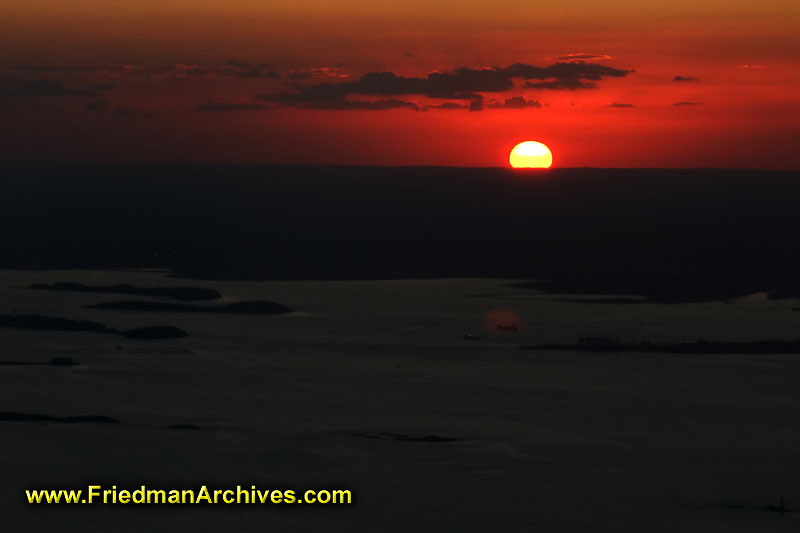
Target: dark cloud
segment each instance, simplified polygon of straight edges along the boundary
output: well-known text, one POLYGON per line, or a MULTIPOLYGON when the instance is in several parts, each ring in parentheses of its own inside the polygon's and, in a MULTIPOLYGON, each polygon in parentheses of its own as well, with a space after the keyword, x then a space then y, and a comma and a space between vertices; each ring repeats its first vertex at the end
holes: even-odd
POLYGON ((568 90, 593 89, 597 86, 596 82, 606 77, 624 77, 636 70, 624 70, 598 64, 589 64, 582 61, 574 62, 559 62, 547 67, 533 67, 517 64, 519 70, 524 74, 523 78, 541 80, 534 82, 530 81, 526 83, 526 87, 535 89, 554 90, 568 90))
POLYGON ((280 78, 280 74, 269 69, 269 65, 261 65, 251 66, 245 63, 232 60, 222 65, 214 66, 191 64, 153 65, 138 66, 130 65, 124 65, 118 68, 128 75, 140 75, 155 79, 172 79, 176 80, 208 78, 233 78, 237 77, 258 78, 280 78))
POLYGON ((425 109, 441 109, 446 110, 467 109, 468 105, 462 103, 456 102, 446 102, 441 104, 435 105, 430 105, 425 107, 425 109))
POLYGON ((528 100, 521 96, 509 97, 503 102, 496 102, 488 106, 494 108, 516 109, 535 108, 542 108, 542 103, 536 100, 528 100))
POLYGON ((259 99, 279 105, 289 107, 294 107, 317 110, 384 110, 402 108, 416 109, 418 107, 415 103, 397 99, 361 100, 348 100, 345 94, 333 96, 327 94, 311 95, 300 95, 292 93, 279 93, 272 95, 260 95, 259 99))
POLYGON ((568 90, 591 89, 596 88, 596 83, 588 82, 578 79, 573 79, 571 80, 562 80, 538 82, 527 82, 525 86, 527 88, 543 90, 568 90))
POLYGON ((691 106, 704 105, 704 103, 702 102, 698 102, 680 101, 682 102, 678 102, 671 104, 674 106, 691 106))
POLYGON ((694 77, 675 76, 673 79, 674 82, 694 82, 699 81, 699 79, 694 77))
POLYGON ((282 76, 276 72, 272 71, 266 71, 255 69, 246 70, 232 71, 233 76, 248 77, 276 78, 278 78, 282 76))
POLYGON ((210 77, 253 77, 276 78, 281 75, 269 69, 269 65, 263 64, 252 66, 242 62, 231 60, 224 64, 218 65, 177 64, 161 65, 130 65, 124 64, 100 66, 60 65, 25 65, 10 67, 14 71, 21 72, 32 76, 56 73, 83 73, 87 74, 109 72, 113 73, 117 76, 123 76, 139 75, 157 79, 180 79, 210 77))
POLYGON ((349 75, 341 71, 343 63, 338 63, 335 67, 322 67, 310 68, 292 71, 289 75, 289 79, 299 79, 322 78, 336 79, 349 78, 349 75))
POLYGON ((601 60, 610 60, 614 58, 607 54, 576 53, 571 54, 567 54, 554 58, 558 61, 582 61, 586 60, 590 61, 601 60))
MULTIPOLYGON (((145 68, 145 71, 152 71, 153 77, 160 77, 182 79, 200 77, 211 77, 217 75, 217 71, 198 65, 176 64, 171 66, 162 68, 145 68)), ((223 67, 221 71, 223 73, 229 72, 229 69, 223 67)))
POLYGON ((257 103, 218 103, 209 101, 208 103, 199 105, 196 110, 201 111, 222 112, 231 111, 238 111, 261 110, 269 109, 273 106, 257 103))
POLYGON ((479 95, 476 95, 476 98, 470 103, 468 108, 470 112, 482 111, 484 106, 483 103, 483 97, 479 95))
POLYGON ((335 109, 358 110, 384 110, 402 108, 417 109, 417 105, 414 103, 396 99, 383 99, 385 100, 369 101, 348 101, 335 109))
POLYGON ((84 108, 88 111, 98 111, 96 112, 104 111, 108 105, 108 101, 104 99, 100 98, 101 99, 85 101, 84 108))
MULTIPOLYGON (((535 82, 527 81, 527 87, 539 89, 562 89, 566 90, 589 89, 596 87, 596 82, 608 77, 623 77, 635 71, 576 61, 567 63, 560 62, 546 67, 540 67, 519 63, 503 68, 497 67, 481 69, 459 68, 453 71, 432 73, 423 78, 399 76, 392 71, 367 73, 357 80, 338 83, 327 82, 297 87, 297 93, 264 94, 258 97, 263 100, 277 103, 281 105, 317 109, 332 108, 346 108, 349 95, 397 96, 402 95, 421 95, 431 98, 442 98, 460 100, 471 100, 470 110, 480 110, 483 106, 481 93, 499 93, 515 88, 514 79, 539 80, 535 82)), ((312 73, 292 73, 293 78, 311 77, 312 73)))
POLYGON ((65 86, 63 82, 59 80, 36 80, 13 80, 0 86, 0 97, 63 97, 86 96, 94 96, 94 92, 76 89, 71 89, 65 86))
POLYGON ((246 63, 230 60, 223 65, 222 69, 215 71, 212 69, 207 74, 222 76, 228 75, 242 77, 252 77, 277 78, 281 75, 271 70, 263 70, 271 68, 267 65, 258 65, 252 68, 246 63))
POLYGON ((13 67, 13 68, 19 71, 31 73, 44 73, 67 72, 93 72, 101 70, 113 70, 115 67, 91 66, 59 65, 21 65, 13 67))
POLYGON ((613 102, 606 107, 617 108, 633 108, 636 106, 632 105, 634 104, 613 102))

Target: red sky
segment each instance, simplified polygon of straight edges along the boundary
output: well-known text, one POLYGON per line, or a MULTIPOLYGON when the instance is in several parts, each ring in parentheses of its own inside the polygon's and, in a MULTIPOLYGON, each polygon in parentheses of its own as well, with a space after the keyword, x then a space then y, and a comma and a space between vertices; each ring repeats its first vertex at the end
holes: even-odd
POLYGON ((135 0, 3 0, 0 15, 0 158, 99 161, 194 161, 266 163, 505 166, 509 149, 521 140, 539 140, 551 146, 556 166, 800 168, 800 1, 682 0, 651 2, 624 0, 539 2, 530 0, 377 2, 373 0, 135 0))

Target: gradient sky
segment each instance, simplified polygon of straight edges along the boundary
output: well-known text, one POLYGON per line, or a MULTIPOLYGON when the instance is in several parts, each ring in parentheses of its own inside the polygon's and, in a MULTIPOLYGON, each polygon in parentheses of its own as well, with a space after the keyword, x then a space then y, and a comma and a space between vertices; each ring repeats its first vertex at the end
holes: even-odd
POLYGON ((100 161, 177 161, 262 163, 505 166, 512 145, 526 139, 543 141, 553 149, 555 166, 640 167, 689 167, 708 166, 800 169, 800 3, 796 0, 672 0, 668 1, 598 0, 543 2, 528 0, 405 0, 397 3, 368 0, 3 0, 0 11, 0 158, 100 161))

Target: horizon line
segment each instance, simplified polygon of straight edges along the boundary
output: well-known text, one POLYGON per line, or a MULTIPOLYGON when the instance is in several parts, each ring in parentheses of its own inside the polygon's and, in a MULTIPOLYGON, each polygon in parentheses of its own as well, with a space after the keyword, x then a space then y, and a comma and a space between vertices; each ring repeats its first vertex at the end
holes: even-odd
POLYGON ((547 168, 513 168, 509 166, 468 166, 421 164, 389 165, 375 164, 354 164, 332 163, 327 164, 299 163, 262 163, 191 161, 114 161, 50 160, 27 160, 4 159, 0 158, 0 165, 20 164, 25 165, 45 164, 69 166, 73 165, 120 166, 209 166, 295 168, 348 168, 413 169, 451 169, 474 170, 499 170, 517 173, 544 173, 563 170, 611 170, 618 171, 651 170, 664 171, 668 170, 685 171, 713 170, 775 172, 800 172, 800 168, 772 168, 702 166, 682 167, 667 166, 659 167, 633 167, 612 166, 608 167, 594 166, 555 166, 547 168))

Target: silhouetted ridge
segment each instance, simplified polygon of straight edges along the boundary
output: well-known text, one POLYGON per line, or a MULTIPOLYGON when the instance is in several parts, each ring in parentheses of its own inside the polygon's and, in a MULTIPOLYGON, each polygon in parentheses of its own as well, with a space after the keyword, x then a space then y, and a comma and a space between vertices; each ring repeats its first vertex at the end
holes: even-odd
POLYGON ((63 367, 80 366, 80 363, 75 362, 72 358, 64 357, 55 357, 46 362, 37 362, 15 361, 0 361, 0 366, 56 366, 63 367))
POLYGON ((186 337, 187 333, 183 330, 179 328, 170 326, 147 326, 124 331, 122 334, 124 337, 138 339, 166 339, 186 337))
POLYGON ((62 417, 37 414, 14 412, 0 412, 0 422, 49 422, 75 424, 78 423, 91 423, 114 424, 119 423, 119 420, 111 417, 98 415, 88 415, 68 416, 62 417))
POLYGON ((220 305, 210 305, 206 306, 167 302, 145 301, 121 301, 101 303, 84 307, 95 309, 152 312, 177 312, 200 313, 245 314, 280 314, 289 313, 293 310, 285 305, 269 301, 246 301, 220 305))
POLYGON ((515 288, 533 290, 557 294, 607 294, 620 295, 627 294, 633 296, 618 296, 606 298, 597 298, 586 297, 567 300, 582 303, 612 303, 625 304, 656 303, 667 304, 708 302, 730 300, 766 289, 763 281, 755 281, 748 283, 731 279, 722 271, 718 276, 711 278, 627 275, 615 273, 604 275, 589 274, 585 275, 556 275, 552 279, 521 282, 509 285, 515 288))
POLYGON ((179 328, 168 326, 152 326, 137 328, 129 330, 123 330, 108 327, 102 324, 83 320, 76 320, 59 317, 54 317, 36 314, 0 314, 0 328, 8 328, 34 330, 69 331, 78 332, 89 332, 119 335, 130 338, 145 339, 161 339, 185 337, 187 333, 179 328))
POLYGON ((616 338, 604 337, 584 337, 574 344, 544 344, 519 347, 528 350, 605 352, 643 352, 666 353, 721 354, 800 354, 800 339, 788 340, 766 340, 743 342, 698 340, 694 342, 674 343, 653 343, 645 340, 639 343, 625 343, 616 338))
POLYGON ((2 314, 0 317, 0 327, 6 328, 40 330, 65 331, 79 331, 109 334, 121 334, 121 331, 114 328, 110 328, 102 324, 84 320, 78 320, 34 314, 2 314))
POLYGON ((432 443, 445 443, 460 442, 462 439, 431 434, 406 434, 398 433, 376 432, 353 432, 349 435, 365 438, 383 440, 389 440, 409 442, 432 443))

